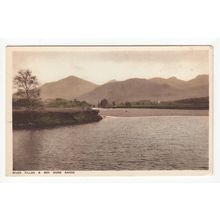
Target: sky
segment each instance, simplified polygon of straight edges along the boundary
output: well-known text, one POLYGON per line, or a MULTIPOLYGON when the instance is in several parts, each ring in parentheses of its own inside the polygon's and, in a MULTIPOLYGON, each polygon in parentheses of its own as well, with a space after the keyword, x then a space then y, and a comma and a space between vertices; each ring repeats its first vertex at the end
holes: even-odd
POLYGON ((129 78, 145 78, 147 79, 155 77, 169 78, 173 76, 184 80, 189 80, 200 74, 209 74, 210 61, 209 58, 209 46, 120 46, 96 47, 92 46, 64 47, 40 47, 12 47, 8 48, 12 51, 12 70, 14 76, 19 70, 26 69, 30 69, 34 75, 36 75, 40 83, 41 84, 62 79, 71 75, 90 81, 99 85, 103 84, 111 80, 125 80, 129 78))

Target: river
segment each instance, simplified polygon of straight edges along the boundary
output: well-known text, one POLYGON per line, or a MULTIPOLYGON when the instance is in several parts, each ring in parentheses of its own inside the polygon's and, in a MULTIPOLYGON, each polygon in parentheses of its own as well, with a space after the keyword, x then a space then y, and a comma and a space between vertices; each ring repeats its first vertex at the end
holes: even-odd
POLYGON ((203 170, 208 169, 208 129, 209 125, 208 121, 207 111, 190 110, 191 112, 180 113, 178 110, 168 114, 165 110, 156 110, 154 115, 151 109, 142 114, 131 114, 132 109, 127 110, 123 109, 122 111, 130 116, 116 113, 118 110, 108 112, 101 110, 101 114, 105 116, 101 121, 84 125, 66 126, 48 129, 24 130, 13 130, 13 169, 16 170, 203 170))

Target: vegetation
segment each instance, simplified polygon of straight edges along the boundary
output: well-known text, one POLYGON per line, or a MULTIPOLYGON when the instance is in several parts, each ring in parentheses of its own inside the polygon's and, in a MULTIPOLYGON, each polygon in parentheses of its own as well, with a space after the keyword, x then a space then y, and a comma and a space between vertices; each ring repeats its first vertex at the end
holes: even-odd
MULTIPOLYGON (((109 107, 110 107, 110 105, 107 99, 103 99, 99 102, 101 103, 98 103, 98 107, 104 108, 109 107)), ((112 102, 112 104, 113 104, 113 103, 112 102)))
POLYGON ((19 108, 33 110, 38 108, 40 109, 44 107, 44 106, 43 102, 39 99, 32 99, 31 101, 31 105, 28 104, 30 104, 27 99, 23 98, 13 98, 13 109, 21 109, 19 108))
POLYGON ((44 105, 47 107, 65 108, 81 107, 82 109, 91 107, 92 106, 85 101, 79 101, 75 99, 73 100, 69 100, 58 98, 56 99, 54 99, 47 101, 48 102, 44 105))
MULTIPOLYGON (((128 102, 116 104, 115 102, 112 102, 112 105, 108 104, 109 105, 99 105, 99 107, 108 108, 150 108, 169 109, 209 109, 209 97, 200 97, 202 98, 197 98, 185 99, 173 101, 153 101, 147 100, 135 102, 128 102)), ((109 103, 107 99, 105 102, 105 103, 109 103)))
POLYGON ((32 73, 31 71, 27 69, 28 70, 22 70, 18 71, 17 75, 14 77, 13 82, 14 86, 17 90, 16 97, 18 97, 14 99, 13 106, 17 107, 18 106, 22 105, 28 109, 31 109, 38 106, 38 104, 41 105, 40 98, 40 91, 38 87, 39 85, 38 81, 36 76, 32 75, 32 73))

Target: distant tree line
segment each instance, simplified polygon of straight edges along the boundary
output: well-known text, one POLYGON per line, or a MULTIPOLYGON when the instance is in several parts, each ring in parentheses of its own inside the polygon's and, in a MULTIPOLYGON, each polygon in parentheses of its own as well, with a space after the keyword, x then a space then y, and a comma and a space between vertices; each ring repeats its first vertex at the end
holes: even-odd
POLYGON ((55 98, 57 99, 54 99, 47 101, 46 106, 49 107, 60 107, 64 108, 75 107, 79 107, 86 108, 91 107, 91 105, 85 101, 80 101, 76 99, 72 100, 68 100, 60 98, 55 98))
POLYGON ((98 107, 105 108, 152 108, 171 109, 208 109, 209 107, 209 97, 201 97, 199 98, 192 98, 179 100, 171 101, 164 101, 156 100, 158 101, 145 100, 133 102, 129 102, 129 101, 117 103, 115 101, 111 102, 106 99, 106 98, 101 100, 98 104, 98 107))

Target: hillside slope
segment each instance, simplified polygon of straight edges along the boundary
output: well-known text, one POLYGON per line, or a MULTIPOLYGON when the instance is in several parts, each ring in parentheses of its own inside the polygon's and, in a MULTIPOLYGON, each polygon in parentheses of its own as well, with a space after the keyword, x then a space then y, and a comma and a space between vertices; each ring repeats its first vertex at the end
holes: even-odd
POLYGON ((55 82, 52 82, 44 84, 40 89, 41 93, 41 97, 43 100, 47 99, 51 99, 60 98, 67 99, 71 100, 77 97, 89 92, 93 90, 97 87, 97 85, 88 81, 80 79, 80 78, 73 76, 69 76, 69 77, 59 80, 55 82))

